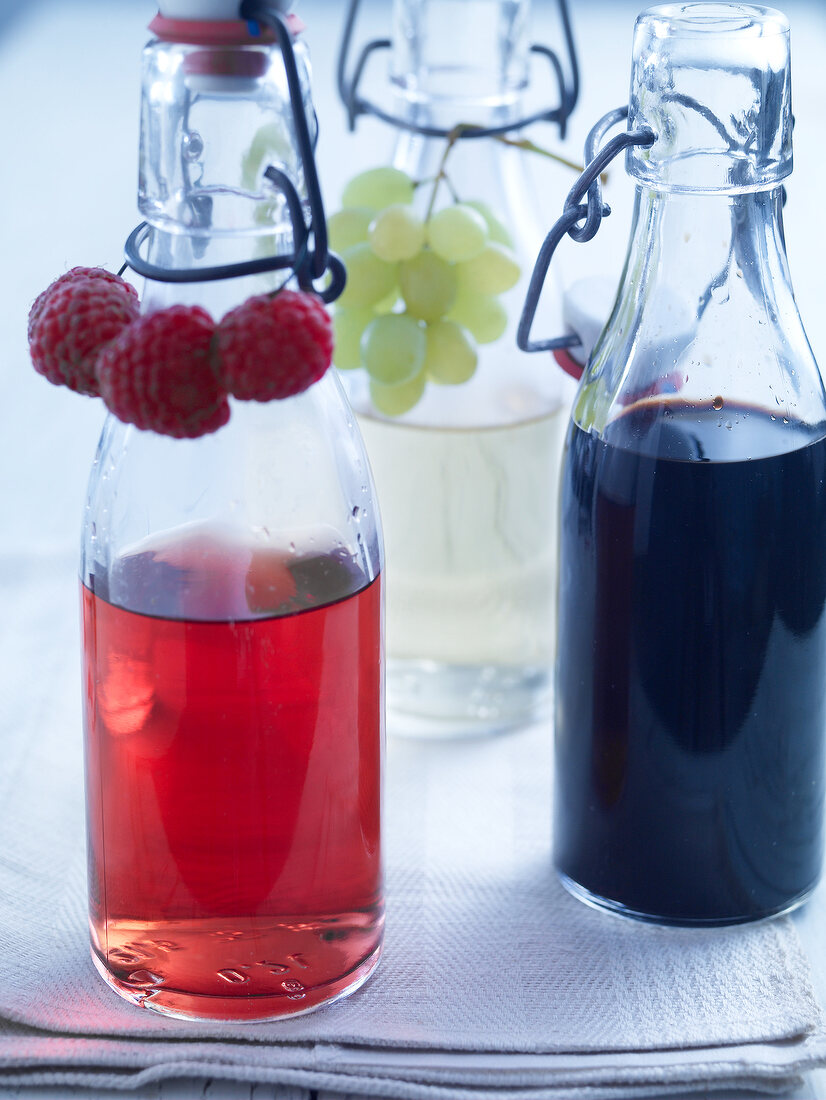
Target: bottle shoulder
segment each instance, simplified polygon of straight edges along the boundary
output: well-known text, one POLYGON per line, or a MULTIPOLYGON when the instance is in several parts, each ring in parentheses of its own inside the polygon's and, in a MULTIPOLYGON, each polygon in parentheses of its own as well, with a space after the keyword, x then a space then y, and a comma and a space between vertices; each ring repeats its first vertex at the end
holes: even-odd
POLYGON ((334 372, 328 371, 324 378, 297 397, 265 403, 231 401, 231 421, 219 431, 193 440, 180 440, 137 429, 110 416, 105 422, 87 489, 83 544, 83 573, 87 577, 94 568, 107 573, 120 558, 149 543, 165 543, 192 534, 205 535, 222 543, 279 547, 328 545, 333 549, 344 547, 359 559, 369 580, 379 573, 382 557, 380 524, 371 473, 358 426, 334 372))

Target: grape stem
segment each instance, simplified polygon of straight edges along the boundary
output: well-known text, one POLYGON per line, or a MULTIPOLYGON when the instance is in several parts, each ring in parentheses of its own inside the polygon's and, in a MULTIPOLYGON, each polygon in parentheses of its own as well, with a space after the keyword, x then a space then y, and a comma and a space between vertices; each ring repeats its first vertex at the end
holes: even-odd
POLYGON ((458 124, 448 135, 445 146, 434 181, 425 217, 425 222, 429 222, 433 212, 440 184, 444 181, 451 192, 454 202, 458 202, 458 196, 447 176, 445 170, 447 160, 450 152, 465 130, 474 128, 466 124, 458 124))
MULTIPOLYGON (((446 172, 447 159, 453 147, 462 137, 465 132, 480 128, 474 124, 460 123, 451 130, 447 138, 445 147, 434 179, 420 182, 432 182, 433 185, 424 221, 429 221, 433 213, 440 185, 444 182, 450 192, 454 202, 459 202, 460 199, 446 172)), ((544 148, 525 138, 513 138, 506 135, 498 135, 493 139, 504 145, 544 156, 577 173, 584 171, 584 166, 561 155, 544 148)), ((608 180, 608 172, 603 172, 599 178, 604 186, 608 180)))
MULTIPOLYGON (((580 173, 584 172, 584 166, 561 155, 544 148, 527 139, 517 139, 511 138, 506 135, 497 135, 496 140, 505 145, 541 155, 553 160, 575 172, 580 173)), ((608 181, 608 172, 603 172, 599 178, 603 185, 608 181)))

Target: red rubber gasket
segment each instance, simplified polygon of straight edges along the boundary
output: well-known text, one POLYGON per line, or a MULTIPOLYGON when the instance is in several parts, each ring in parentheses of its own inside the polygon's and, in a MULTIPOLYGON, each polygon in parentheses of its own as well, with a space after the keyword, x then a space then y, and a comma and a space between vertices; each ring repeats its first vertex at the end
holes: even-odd
POLYGON ((584 366, 576 361, 565 349, 554 349, 552 352, 553 357, 562 370, 577 381, 580 379, 584 370, 584 366))
MULTIPOLYGON (((234 47, 245 45, 270 44, 275 41, 275 33, 270 27, 260 26, 260 33, 255 35, 250 32, 250 25, 242 20, 218 21, 198 21, 166 18, 158 14, 149 25, 149 30, 158 38, 165 41, 194 45, 234 47)), ((304 30, 304 25, 296 15, 289 15, 286 19, 291 32, 295 37, 304 30)))

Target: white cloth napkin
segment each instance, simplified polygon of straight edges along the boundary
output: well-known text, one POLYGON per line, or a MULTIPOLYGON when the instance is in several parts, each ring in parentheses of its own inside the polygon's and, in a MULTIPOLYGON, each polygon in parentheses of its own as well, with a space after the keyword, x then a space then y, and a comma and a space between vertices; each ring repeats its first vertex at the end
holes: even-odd
POLYGON ((388 922, 385 955, 375 976, 354 997, 309 1016, 270 1024, 196 1024, 165 1019, 121 1001, 96 975, 89 959, 86 920, 77 592, 73 563, 62 557, 0 555, 0 599, 4 614, 0 664, 0 1086, 47 1085, 132 1089, 160 1079, 200 1076, 402 1100, 472 1100, 494 1092, 497 1100, 626 1097, 727 1088, 780 1091, 805 1070, 826 1061, 826 1037, 797 934, 789 919, 726 930, 696 931, 652 928, 593 911, 566 895, 550 867, 550 730, 541 726, 496 739, 441 743, 390 741, 386 831, 388 922))

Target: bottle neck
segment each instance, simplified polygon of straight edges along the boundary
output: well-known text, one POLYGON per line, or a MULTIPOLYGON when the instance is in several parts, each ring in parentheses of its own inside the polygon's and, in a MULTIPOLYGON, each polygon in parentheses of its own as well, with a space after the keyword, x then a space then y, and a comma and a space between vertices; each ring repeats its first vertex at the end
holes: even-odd
MULTIPOLYGON (((215 238, 205 242, 200 238, 161 229, 153 232, 149 241, 146 258, 149 262, 165 269, 197 270, 206 266, 241 263, 248 260, 282 254, 291 249, 292 236, 288 229, 264 237, 241 231, 231 236, 215 238)), ((176 304, 201 305, 217 320, 229 310, 250 297, 273 292, 283 285, 292 273, 289 267, 254 275, 238 276, 203 282, 177 282, 145 279, 141 297, 143 312, 150 312, 176 304)))
POLYGON ((765 308, 776 310, 792 296, 782 225, 782 192, 780 187, 735 195, 682 192, 671 193, 640 186, 637 190, 629 250, 623 280, 626 291, 637 290, 669 300, 673 309, 699 309, 702 317, 709 308, 729 302, 751 307, 751 300, 765 301, 765 308))
POLYGON ((683 192, 671 194, 641 186, 637 190, 632 235, 617 300, 606 329, 595 347, 580 396, 593 386, 588 399, 578 406, 589 427, 602 432, 609 422, 638 400, 671 401, 702 409, 719 400, 733 407, 760 408, 769 415, 817 425, 825 418, 823 386, 794 301, 783 239, 781 188, 734 195, 683 192))
MULTIPOLYGON (((292 226, 285 194, 264 175, 271 165, 291 179, 300 197, 306 193, 284 63, 279 47, 273 43, 220 45, 154 40, 144 50, 139 189, 139 210, 152 229, 146 259, 161 267, 187 270, 238 263, 274 255, 289 255, 294 251, 292 226)), ((275 289, 284 281, 283 271, 266 275, 202 284, 147 283, 146 308, 160 308, 175 301, 201 304, 216 313, 249 296, 275 289)), ((315 132, 305 47, 298 41, 294 46, 305 112, 315 132)))
MULTIPOLYGON (((290 225, 285 196, 263 175, 270 165, 289 176, 301 196, 305 190, 283 60, 276 45, 207 46, 155 40, 144 50, 142 95, 139 191, 139 211, 154 229, 192 239, 192 260, 196 262, 212 247, 224 252, 233 247, 225 242, 243 237, 248 240, 277 234, 290 225)), ((299 42, 294 47, 311 136, 315 129, 305 52, 299 42)), ((168 248, 179 252, 179 247, 170 243, 168 248)))
MULTIPOLYGON (((529 28, 529 0, 394 0, 392 80, 409 105, 417 105, 426 113, 439 115, 446 110, 451 117, 447 122, 448 129, 462 121, 484 124, 475 115, 511 109, 528 83, 529 28)), ((442 126, 443 121, 430 124, 442 126)))

